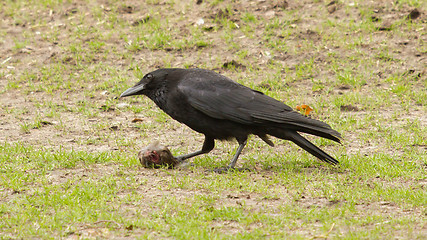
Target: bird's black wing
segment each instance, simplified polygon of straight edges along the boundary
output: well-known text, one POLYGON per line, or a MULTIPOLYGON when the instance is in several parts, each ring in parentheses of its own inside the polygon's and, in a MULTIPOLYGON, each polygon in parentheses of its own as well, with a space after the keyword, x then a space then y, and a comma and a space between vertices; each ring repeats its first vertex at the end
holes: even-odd
POLYGON ((213 80, 207 81, 191 79, 195 81, 183 81, 179 84, 178 88, 186 97, 191 106, 211 117, 219 119, 225 119, 249 125, 254 123, 254 119, 251 115, 251 111, 248 111, 247 106, 249 101, 254 101, 257 95, 262 95, 262 94, 245 87, 229 81, 219 81, 213 80))
MULTIPOLYGON (((323 122, 309 118, 295 111, 290 107, 279 101, 260 92, 239 84, 219 74, 211 75, 201 75, 199 74, 185 77, 178 86, 179 91, 186 96, 191 106, 211 117, 219 119, 225 119, 248 125, 257 125, 262 124, 267 126, 272 124, 277 125, 290 126, 298 130, 299 128, 303 130, 310 129, 316 132, 327 132, 339 138, 340 134, 334 130, 327 124, 323 122)), ((337 141, 335 137, 329 139, 337 141)), ((312 133, 307 131, 304 132, 312 133)))
POLYGON ((186 96, 189 103, 195 108, 213 118, 230 120, 249 125, 253 124, 273 122, 275 123, 298 124, 308 122, 313 125, 317 125, 320 127, 330 127, 322 122, 308 118, 295 111, 290 107, 281 102, 270 97, 260 92, 234 82, 218 74, 225 79, 207 79, 199 78, 185 79, 178 85, 178 89, 186 96))

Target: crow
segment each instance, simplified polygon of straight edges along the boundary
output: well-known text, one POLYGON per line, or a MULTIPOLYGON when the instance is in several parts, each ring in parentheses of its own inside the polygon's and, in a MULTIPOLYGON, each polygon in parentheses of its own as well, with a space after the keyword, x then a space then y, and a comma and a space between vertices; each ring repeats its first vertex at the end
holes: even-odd
POLYGON ((186 125, 195 131, 204 134, 205 139, 201 150, 176 157, 179 162, 203 154, 209 153, 215 147, 215 140, 230 140, 235 139, 240 144, 230 164, 220 171, 227 171, 234 168, 239 156, 246 144, 249 135, 256 135, 269 145, 274 146, 273 142, 267 137, 270 135, 282 139, 291 141, 324 162, 334 165, 339 163, 338 161, 303 137, 298 132, 305 133, 329 139, 340 143, 341 135, 327 124, 321 121, 309 118, 295 111, 290 107, 279 101, 266 95, 259 91, 249 88, 213 71, 195 68, 195 69, 166 68, 156 70, 147 74, 134 86, 122 93, 120 97, 125 97, 135 95, 144 95, 151 99, 155 104, 175 120, 186 125))

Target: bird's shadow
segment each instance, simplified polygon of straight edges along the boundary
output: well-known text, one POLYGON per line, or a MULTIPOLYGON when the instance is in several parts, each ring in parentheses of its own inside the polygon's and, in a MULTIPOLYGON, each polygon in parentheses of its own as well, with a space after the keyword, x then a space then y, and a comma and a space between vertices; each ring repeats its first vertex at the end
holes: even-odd
POLYGON ((333 174, 337 174, 344 173, 348 170, 345 166, 341 165, 336 165, 334 166, 322 163, 310 162, 289 161, 285 161, 279 164, 273 164, 264 165, 257 163, 253 164, 243 163, 241 167, 237 167, 231 169, 227 167, 207 167, 203 164, 197 163, 190 163, 186 162, 183 167, 182 165, 175 168, 177 170, 202 170, 207 173, 211 173, 222 174, 230 173, 249 172, 253 173, 266 172, 290 172, 304 174, 308 174, 320 171, 324 173, 333 174))

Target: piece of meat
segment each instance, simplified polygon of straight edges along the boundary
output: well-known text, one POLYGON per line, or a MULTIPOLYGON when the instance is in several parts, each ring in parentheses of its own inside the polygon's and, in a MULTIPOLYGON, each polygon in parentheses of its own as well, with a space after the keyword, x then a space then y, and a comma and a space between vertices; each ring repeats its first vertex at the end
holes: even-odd
POLYGON ((145 167, 150 168, 159 168, 161 167, 174 168, 179 162, 172 154, 168 148, 166 146, 162 145, 157 141, 156 141, 143 148, 139 153, 138 156, 139 159, 141 164, 145 167))

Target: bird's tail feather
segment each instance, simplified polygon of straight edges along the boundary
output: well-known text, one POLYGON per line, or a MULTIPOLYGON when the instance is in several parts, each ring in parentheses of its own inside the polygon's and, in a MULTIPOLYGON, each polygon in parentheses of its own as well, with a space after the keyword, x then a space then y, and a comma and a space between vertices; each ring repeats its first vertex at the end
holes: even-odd
POLYGON ((290 131, 286 131, 279 135, 274 134, 273 136, 292 141, 293 142, 302 148, 322 161, 326 162, 330 164, 335 165, 339 163, 338 161, 322 150, 313 144, 302 136, 296 132, 290 131))
POLYGON ((287 128, 295 131, 302 132, 321 137, 325 138, 341 143, 341 134, 338 132, 330 128, 314 126, 313 125, 303 124, 293 123, 292 125, 287 127, 287 128))

